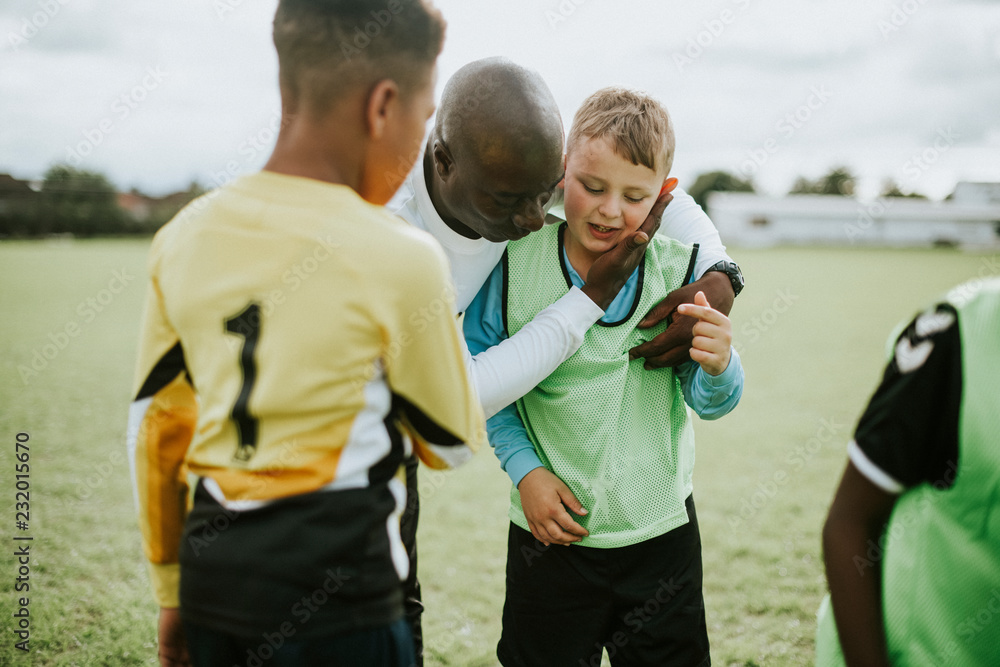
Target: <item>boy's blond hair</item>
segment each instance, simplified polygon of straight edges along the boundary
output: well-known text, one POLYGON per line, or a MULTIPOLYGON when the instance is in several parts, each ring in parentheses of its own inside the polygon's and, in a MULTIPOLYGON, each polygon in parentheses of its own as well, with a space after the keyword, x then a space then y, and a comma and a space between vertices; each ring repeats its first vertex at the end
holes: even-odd
POLYGON ((669 174, 673 159, 675 146, 674 129, 667 110, 655 99, 644 93, 620 87, 607 87, 596 92, 585 100, 575 115, 567 144, 567 153, 571 152, 582 139, 605 138, 609 140, 618 156, 656 171, 664 168, 664 174, 669 174))

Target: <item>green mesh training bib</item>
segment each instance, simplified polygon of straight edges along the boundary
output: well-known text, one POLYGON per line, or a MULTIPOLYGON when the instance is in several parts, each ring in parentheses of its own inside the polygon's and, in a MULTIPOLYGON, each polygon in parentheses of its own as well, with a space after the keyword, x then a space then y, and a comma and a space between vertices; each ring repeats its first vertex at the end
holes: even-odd
MULTIPOLYGON (((950 292, 947 300, 956 308, 961 342, 963 384, 959 428, 959 459, 953 486, 923 484, 901 494, 888 523, 882 578, 882 594, 888 649, 892 664, 905 667, 931 665, 979 666, 1000 665, 1000 279, 988 280, 979 287, 963 285, 950 292)), ((826 603, 821 611, 817 648, 817 665, 842 665, 832 611, 826 603)))
MULTIPOLYGON (((692 490, 694 438, 680 384, 672 369, 644 370, 642 358, 629 363, 628 349, 664 331, 666 324, 643 331, 635 327, 653 305, 689 280, 697 250, 675 241, 653 237, 640 270, 637 295, 626 320, 611 324, 597 323, 588 330, 581 348, 516 405, 542 463, 565 482, 589 513, 583 517, 573 517, 591 533, 578 544, 606 549, 631 545, 665 533, 689 521, 683 503, 692 490)), ((543 309, 564 295, 570 283, 562 258, 564 225, 551 225, 508 246, 505 262, 504 316, 507 333, 512 336, 543 309)), ((528 531, 517 488, 512 488, 509 516, 513 522, 528 531)))

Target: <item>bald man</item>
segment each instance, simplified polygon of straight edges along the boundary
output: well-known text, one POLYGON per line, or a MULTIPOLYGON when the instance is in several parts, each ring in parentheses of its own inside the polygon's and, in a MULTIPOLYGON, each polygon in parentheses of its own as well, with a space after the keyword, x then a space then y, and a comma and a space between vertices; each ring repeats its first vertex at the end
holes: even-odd
MULTIPOLYGON (((508 241, 517 240, 545 225, 547 208, 561 198, 559 186, 564 174, 564 130, 555 98, 539 74, 502 58, 487 58, 463 66, 446 84, 432 131, 419 160, 388 207, 408 221, 436 236, 448 257, 455 286, 457 312, 464 312, 502 257, 508 241)), ((473 357, 467 354, 467 363, 487 418, 528 392, 578 349, 588 328, 597 322, 643 256, 645 243, 662 221, 669 237, 700 246, 695 272, 699 280, 671 294, 651 311, 645 323, 651 327, 668 317, 680 303, 693 303, 695 292, 704 291, 713 307, 728 314, 742 280, 711 221, 689 195, 680 190, 662 195, 639 231, 596 262, 583 289, 569 287, 564 297, 538 314, 533 321, 501 344, 473 357)), ((402 533, 412 561, 406 587, 406 607, 418 654, 422 655, 420 588, 416 575, 416 530, 419 506, 414 457, 407 464, 408 501, 402 520, 402 533)), ((645 357, 647 367, 663 367, 689 360, 692 319, 676 315, 667 331, 631 351, 635 357, 645 357)), ((561 481, 559 486, 539 491, 552 499, 551 514, 563 529, 580 528, 564 509, 583 509, 561 481)), ((507 468, 515 486, 529 472, 507 468)))

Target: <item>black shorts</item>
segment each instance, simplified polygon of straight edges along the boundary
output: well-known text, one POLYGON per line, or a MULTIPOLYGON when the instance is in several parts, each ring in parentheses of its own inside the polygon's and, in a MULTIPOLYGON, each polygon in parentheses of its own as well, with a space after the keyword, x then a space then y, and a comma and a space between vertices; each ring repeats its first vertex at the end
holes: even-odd
POLYGON ((526 531, 511 523, 509 531, 506 588, 502 634, 496 654, 505 667, 599 667, 605 648, 613 666, 699 667, 711 665, 702 590, 701 542, 692 497, 685 502, 690 522, 665 534, 634 545, 608 549, 576 546, 542 545, 526 531))
POLYGON ((415 663, 410 627, 402 618, 388 625, 324 638, 301 640, 284 632, 293 625, 287 621, 283 627, 255 637, 233 636, 195 624, 185 623, 184 627, 188 650, 194 667, 359 667, 413 667, 415 663))

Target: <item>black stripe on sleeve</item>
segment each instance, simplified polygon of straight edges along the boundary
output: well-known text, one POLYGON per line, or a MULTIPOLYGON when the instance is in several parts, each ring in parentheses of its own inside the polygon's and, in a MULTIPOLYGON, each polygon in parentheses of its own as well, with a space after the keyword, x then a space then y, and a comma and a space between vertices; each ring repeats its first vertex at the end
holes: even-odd
POLYGON ((153 367, 136 396, 134 400, 140 400, 152 396, 169 384, 181 373, 188 374, 183 350, 179 342, 168 351, 153 367))
POLYGON ((431 444, 443 446, 461 446, 465 442, 442 427, 431 419, 417 407, 399 394, 393 394, 392 411, 405 416, 409 424, 416 432, 419 437, 431 444))

